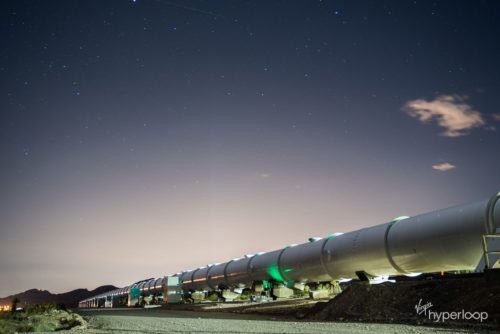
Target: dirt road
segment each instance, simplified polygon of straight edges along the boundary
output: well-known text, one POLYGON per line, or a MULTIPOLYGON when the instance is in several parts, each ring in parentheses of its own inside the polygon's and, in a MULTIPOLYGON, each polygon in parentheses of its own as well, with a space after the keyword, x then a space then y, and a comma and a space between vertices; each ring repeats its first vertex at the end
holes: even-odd
POLYGON ((149 334, 164 333, 361 333, 365 334, 372 333, 400 333, 404 334, 445 333, 494 333, 487 331, 462 330, 390 324, 377 324, 321 322, 310 322, 287 320, 260 315, 248 314, 231 314, 207 312, 180 311, 160 309, 123 309, 107 310, 102 309, 98 310, 78 310, 78 312, 90 322, 90 329, 78 331, 78 334, 103 333, 145 333, 149 334))

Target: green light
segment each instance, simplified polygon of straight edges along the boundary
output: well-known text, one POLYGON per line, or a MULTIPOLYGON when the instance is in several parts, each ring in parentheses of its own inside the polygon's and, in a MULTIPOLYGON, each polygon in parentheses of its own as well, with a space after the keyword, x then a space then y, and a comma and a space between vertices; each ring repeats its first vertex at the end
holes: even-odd
POLYGON ((279 270, 279 268, 277 264, 271 264, 267 269, 267 273, 275 280, 279 282, 285 282, 285 280, 282 276, 279 270))
POLYGON ((133 299, 139 297, 141 293, 140 289, 136 288, 131 288, 129 294, 130 294, 130 298, 133 299))
POLYGON ((334 233, 325 238, 328 240, 329 240, 335 237, 344 234, 342 233, 334 233))
POLYGON ((268 289, 272 287, 271 283, 267 280, 263 280, 262 282, 263 286, 264 289, 268 289))

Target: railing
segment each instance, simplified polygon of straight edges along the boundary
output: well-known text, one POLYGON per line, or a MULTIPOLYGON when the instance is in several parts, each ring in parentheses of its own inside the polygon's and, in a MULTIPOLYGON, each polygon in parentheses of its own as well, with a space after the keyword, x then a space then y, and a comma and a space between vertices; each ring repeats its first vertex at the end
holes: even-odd
POLYGON ((500 255, 500 250, 495 250, 489 251, 488 248, 488 239, 499 238, 500 238, 500 234, 496 233, 498 234, 488 234, 482 235, 483 249, 484 256, 485 262, 485 269, 491 269, 490 259, 489 256, 492 255, 500 255))

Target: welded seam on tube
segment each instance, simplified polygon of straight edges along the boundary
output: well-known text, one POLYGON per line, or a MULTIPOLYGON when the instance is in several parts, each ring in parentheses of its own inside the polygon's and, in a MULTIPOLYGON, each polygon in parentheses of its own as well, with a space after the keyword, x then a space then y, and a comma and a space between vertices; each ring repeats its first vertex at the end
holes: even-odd
POLYGON ((235 260, 231 260, 227 262, 224 268, 223 275, 224 273, 224 280, 226 284, 227 288, 230 288, 229 279, 228 281, 227 272, 227 268, 230 263, 234 261, 235 260))
POLYGON ((198 269, 193 270, 192 274, 189 276, 191 276, 190 281, 191 281, 190 283, 193 287, 193 284, 196 288, 196 285, 194 281, 194 276, 196 272, 200 270, 200 268, 196 268, 198 269))
POLYGON ((256 280, 254 280, 252 275, 253 269, 251 265, 253 259, 260 255, 258 252, 257 254, 256 254, 250 258, 249 259, 249 260, 246 267, 247 272, 247 276, 248 276, 251 283, 252 283, 256 280))
POLYGON ((322 245, 320 252, 320 258, 321 264, 325 273, 333 280, 334 278, 334 276, 329 272, 324 259, 325 253, 325 247, 328 242, 333 239, 336 235, 332 235, 331 237, 326 237, 322 245))
POLYGON ((406 218, 399 218, 401 219, 396 219, 388 223, 388 226, 385 232, 384 239, 384 246, 387 259, 393 268, 397 271, 402 274, 408 274, 410 273, 404 270, 396 264, 390 253, 390 251, 388 241, 389 232, 393 225, 406 218))
POLYGON ((205 277, 206 281, 205 280, 206 284, 206 285, 215 290, 215 287, 210 284, 210 280, 209 275, 211 269, 217 265, 211 265, 213 266, 209 266, 206 273, 205 277))
POLYGON ((494 213, 496 204, 500 198, 500 192, 492 196, 488 202, 486 209, 486 226, 485 226, 487 235, 488 234, 495 234, 496 232, 496 227, 494 223, 494 213))
POLYGON ((278 256, 277 263, 278 271, 281 277, 285 283, 288 283, 289 281, 282 269, 281 266, 281 257, 282 255, 289 246, 285 247, 284 247, 280 252, 278 256))

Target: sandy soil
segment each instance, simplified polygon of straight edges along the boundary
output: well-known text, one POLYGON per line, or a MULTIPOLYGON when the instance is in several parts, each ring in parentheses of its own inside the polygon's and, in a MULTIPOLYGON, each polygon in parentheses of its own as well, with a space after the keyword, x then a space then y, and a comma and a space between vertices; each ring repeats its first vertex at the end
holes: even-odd
POLYGON ((88 320, 90 325, 89 329, 70 332, 64 332, 81 334, 100 333, 147 333, 151 334, 160 333, 367 333, 410 333, 414 334, 435 333, 494 333, 486 330, 481 331, 449 329, 391 324, 377 324, 322 322, 315 322, 297 321, 276 317, 252 314, 243 314, 187 311, 160 309, 123 309, 107 310, 101 309, 99 310, 79 310, 78 312, 88 320))

